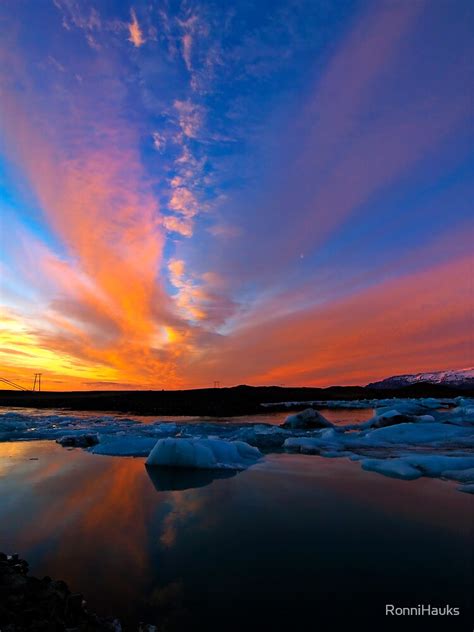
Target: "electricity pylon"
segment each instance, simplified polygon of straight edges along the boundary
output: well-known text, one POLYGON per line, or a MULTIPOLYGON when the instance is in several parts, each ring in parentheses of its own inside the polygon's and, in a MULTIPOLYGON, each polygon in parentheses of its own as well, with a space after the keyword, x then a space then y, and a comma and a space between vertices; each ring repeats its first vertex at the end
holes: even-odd
POLYGON ((41 378, 42 374, 40 373, 35 373, 33 389, 33 391, 36 391, 36 387, 38 387, 37 389, 39 393, 41 390, 41 378))

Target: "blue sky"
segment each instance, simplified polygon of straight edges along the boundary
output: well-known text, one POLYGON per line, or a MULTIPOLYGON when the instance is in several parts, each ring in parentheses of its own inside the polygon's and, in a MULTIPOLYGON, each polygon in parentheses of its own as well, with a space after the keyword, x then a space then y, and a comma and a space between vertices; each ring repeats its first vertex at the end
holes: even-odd
POLYGON ((0 9, 4 23, 0 136, 1 259, 4 349, 2 375, 20 381, 41 368, 53 388, 204 386, 217 379, 229 385, 241 382, 309 384, 362 383, 390 374, 472 365, 472 300, 473 98, 474 8, 469 1, 305 2, 115 2, 80 0, 7 1, 0 9))

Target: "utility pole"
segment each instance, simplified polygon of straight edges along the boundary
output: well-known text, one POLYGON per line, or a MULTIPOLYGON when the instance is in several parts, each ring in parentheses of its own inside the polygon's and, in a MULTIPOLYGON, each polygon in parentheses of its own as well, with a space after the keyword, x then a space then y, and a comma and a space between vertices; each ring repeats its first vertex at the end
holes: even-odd
POLYGON ((214 381, 214 388, 220 388, 220 381, 214 381))
POLYGON ((39 393, 41 390, 41 378, 42 374, 40 373, 35 373, 33 389, 33 391, 36 391, 36 386, 39 393))

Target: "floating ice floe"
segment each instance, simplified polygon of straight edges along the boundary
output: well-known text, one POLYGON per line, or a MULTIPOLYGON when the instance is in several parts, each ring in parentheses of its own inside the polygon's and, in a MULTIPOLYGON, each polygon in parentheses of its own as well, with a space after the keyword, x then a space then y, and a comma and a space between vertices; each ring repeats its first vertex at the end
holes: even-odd
POLYGON ((331 409, 354 409, 383 408, 391 409, 401 404, 407 408, 402 412, 408 412, 409 407, 414 414, 416 410, 436 409, 445 408, 456 405, 461 405, 458 403, 464 399, 460 397, 454 398, 445 398, 441 399, 429 397, 427 398, 397 398, 375 399, 343 400, 312 400, 290 401, 261 403, 261 406, 266 409, 279 408, 311 407, 331 409))
POLYGON ((468 484, 459 486, 457 489, 462 492, 474 494, 474 482, 468 484))
POLYGON ((147 466, 161 466, 181 468, 206 469, 220 469, 241 470, 256 462, 262 456, 259 450, 242 441, 236 441, 230 442, 217 439, 200 439, 168 438, 159 440, 149 455, 146 462, 147 466))
POLYGON ((135 457, 142 456, 148 456, 150 452, 156 444, 156 438, 143 436, 130 436, 126 435, 124 436, 108 437, 108 438, 92 448, 91 452, 98 455, 117 456, 131 456, 135 457))
POLYGON ((64 447, 72 447, 85 448, 93 446, 99 443, 100 439, 96 432, 95 434, 86 434, 70 435, 64 436, 56 440, 56 442, 64 447))
POLYGON ((418 478, 422 476, 448 478, 459 481, 458 476, 465 480, 474 480, 470 474, 473 470, 474 466, 474 457, 417 454, 395 458, 381 459, 368 459, 360 461, 363 469, 377 472, 398 478, 409 479, 418 478), (467 473, 464 477, 463 473, 467 473))
MULTIPOLYGON (((177 467, 244 468, 261 456, 260 452, 289 451, 335 458, 342 457, 361 462, 364 469, 399 478, 412 479, 424 476, 445 478, 457 482, 460 490, 471 493, 474 485, 474 399, 467 398, 443 399, 424 398, 420 399, 388 399, 371 402, 364 400, 364 406, 371 405, 376 414, 368 421, 334 426, 317 411, 310 409, 290 415, 282 426, 260 423, 257 416, 254 423, 208 421, 169 423, 154 421, 147 423, 117 415, 58 414, 22 412, 0 413, 0 441, 51 439, 65 446, 83 447, 94 454, 149 457, 151 463, 157 458, 161 465, 177 467)), ((352 407, 355 402, 343 402, 352 407)))
POLYGON ((267 409, 278 408, 296 408, 313 406, 319 408, 342 409, 360 409, 373 408, 374 401, 379 401, 377 400, 361 399, 363 400, 299 400, 291 401, 273 402, 261 403, 260 406, 267 409))
POLYGON ((291 431, 278 426, 266 424, 245 424, 247 425, 237 427, 227 439, 234 440, 241 440, 257 448, 270 451, 273 449, 278 449, 282 447, 286 439, 292 435, 291 431))
POLYGON ((397 404, 397 410, 378 409, 374 418, 357 426, 349 425, 321 431, 305 437, 290 437, 285 440, 283 447, 288 451, 334 457, 343 456, 360 461, 363 469, 398 478, 410 480, 423 476, 443 478, 466 483, 457 489, 471 493, 470 485, 474 483, 474 411, 468 406, 458 407, 449 412, 433 411, 432 415, 415 415, 407 414, 415 411, 415 407, 397 404))
POLYGON ((316 428, 333 427, 333 424, 328 421, 323 415, 313 408, 308 408, 301 412, 288 416, 281 427, 291 429, 307 429, 316 428))

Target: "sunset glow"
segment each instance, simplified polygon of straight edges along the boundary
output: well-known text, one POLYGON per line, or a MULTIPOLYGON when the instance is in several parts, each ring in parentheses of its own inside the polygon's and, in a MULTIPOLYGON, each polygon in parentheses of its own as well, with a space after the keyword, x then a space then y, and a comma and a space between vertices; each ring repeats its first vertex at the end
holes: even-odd
POLYGON ((34 373, 42 372, 44 388, 54 390, 185 388, 246 383, 300 385, 363 384, 395 374, 473 366, 473 262, 474 136, 472 122, 473 2, 357 2, 198 2, 56 0, 13 2, 3 4, 0 85, 0 376, 31 389, 34 373))

